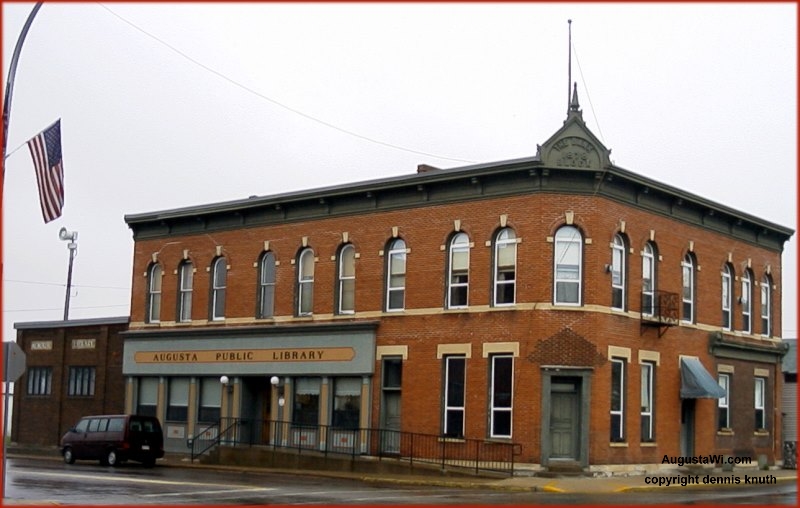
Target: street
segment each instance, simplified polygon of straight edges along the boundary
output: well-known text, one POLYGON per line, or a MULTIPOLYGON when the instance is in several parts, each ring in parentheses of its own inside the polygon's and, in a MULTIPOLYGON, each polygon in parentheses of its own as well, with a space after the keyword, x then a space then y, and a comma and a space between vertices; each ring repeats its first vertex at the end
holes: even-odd
POLYGON ((521 492, 501 490, 382 483, 298 474, 279 474, 266 471, 245 472, 195 468, 165 467, 146 468, 136 464, 127 464, 116 468, 99 466, 89 461, 68 465, 49 459, 9 458, 7 465, 6 491, 3 504, 126 505, 201 504, 205 505, 384 504, 390 505, 541 504, 779 504, 797 505, 797 488, 795 482, 784 482, 776 486, 755 488, 741 487, 714 490, 691 488, 667 488, 657 491, 599 495, 538 492, 521 492))

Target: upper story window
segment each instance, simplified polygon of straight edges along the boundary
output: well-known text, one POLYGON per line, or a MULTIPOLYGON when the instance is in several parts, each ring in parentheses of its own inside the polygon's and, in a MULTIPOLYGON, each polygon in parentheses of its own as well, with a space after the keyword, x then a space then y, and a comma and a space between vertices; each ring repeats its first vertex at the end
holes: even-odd
POLYGON ((398 238, 391 241, 389 245, 387 259, 387 276, 386 311, 396 311, 404 309, 404 302, 406 278, 406 243, 401 239, 398 238))
POLYGON ((312 249, 308 248, 302 250, 298 258, 297 275, 298 273, 297 298, 297 315, 302 316, 311 315, 313 311, 314 266, 314 254, 312 249))
POLYGON ((580 305, 582 268, 582 235, 576 227, 570 226, 563 226, 556 233, 555 238, 554 261, 554 304, 580 305))
POLYGON ((148 270, 147 285, 147 314, 145 318, 146 322, 151 323, 156 323, 160 322, 161 300, 162 268, 158 263, 153 263, 148 270))
POLYGON ((762 279, 761 286, 761 334, 768 337, 772 336, 771 331, 771 281, 768 275, 764 275, 762 279))
POLYGON ((227 265, 226 258, 222 257, 218 257, 213 261, 211 273, 212 274, 211 295, 211 320, 221 320, 225 318, 225 305, 226 295, 227 273, 227 265))
POLYGON ((462 308, 468 306, 469 272, 470 244, 468 236, 464 233, 457 233, 451 240, 449 246, 448 281, 447 297, 446 308, 462 308))
POLYGON ((336 297, 338 302, 338 314, 351 314, 355 312, 354 300, 355 294, 355 247, 351 244, 346 244, 339 250, 338 269, 338 279, 337 283, 338 289, 336 297))
POLYGON ((612 261, 611 266, 612 288, 612 308, 618 310, 625 310, 626 298, 625 292, 626 286, 626 245, 624 239, 620 234, 614 236, 612 244, 612 261))
POLYGON ((95 396, 96 367, 69 367, 68 396, 95 396))
POLYGON ((52 385, 52 367, 41 367, 33 366, 26 369, 27 383, 27 395, 51 395, 52 385))
POLYGON ((179 278, 178 285, 178 320, 181 322, 190 322, 192 319, 192 301, 193 279, 194 270, 191 261, 186 260, 179 265, 178 274, 179 278))
POLYGON ((749 270, 745 270, 741 279, 741 299, 742 321, 742 331, 746 333, 751 333, 752 329, 752 322, 751 318, 752 310, 752 279, 749 270))
POLYGON ((722 271, 721 276, 722 277, 721 284, 722 326, 724 330, 730 330, 732 325, 732 315, 731 313, 733 297, 733 280, 732 271, 729 265, 725 264, 722 271))
POLYGON ((654 245, 650 242, 645 244, 642 254, 642 314, 651 316, 655 314, 656 300, 655 296, 657 287, 656 282, 656 251, 654 245))
POLYGON ((495 237, 494 246, 494 306, 507 305, 515 304, 516 261, 517 241, 514 231, 510 228, 504 228, 499 231, 495 237))
POLYGON ((275 255, 271 252, 267 251, 262 254, 259 262, 258 275, 257 318, 273 318, 274 310, 276 272, 275 255))
POLYGON ((690 323, 694 322, 695 291, 695 264, 691 254, 686 253, 681 263, 682 277, 682 306, 681 321, 690 323))

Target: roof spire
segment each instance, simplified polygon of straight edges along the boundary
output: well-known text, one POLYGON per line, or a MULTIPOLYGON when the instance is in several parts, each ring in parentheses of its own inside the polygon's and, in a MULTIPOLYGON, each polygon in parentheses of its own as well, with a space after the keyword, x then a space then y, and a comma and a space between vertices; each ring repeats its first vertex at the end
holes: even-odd
POLYGON ((570 104, 570 111, 580 111, 580 108, 578 100, 577 91, 577 82, 575 82, 573 87, 572 98, 570 104))
POLYGON ((570 107, 570 84, 572 83, 571 72, 571 26, 572 20, 568 19, 569 34, 568 39, 568 111, 570 107))

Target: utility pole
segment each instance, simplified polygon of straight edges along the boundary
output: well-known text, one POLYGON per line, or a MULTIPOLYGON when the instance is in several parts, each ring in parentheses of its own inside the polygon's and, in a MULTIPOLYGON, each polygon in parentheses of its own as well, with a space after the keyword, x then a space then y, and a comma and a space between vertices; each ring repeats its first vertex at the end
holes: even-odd
POLYGON ((67 321, 69 316, 69 310, 70 296, 72 284, 72 272, 74 259, 77 251, 77 240, 78 232, 74 231, 69 231, 65 228, 63 226, 59 232, 59 239, 66 241, 70 241, 67 245, 70 253, 69 261, 65 301, 64 312, 64 321, 67 321))

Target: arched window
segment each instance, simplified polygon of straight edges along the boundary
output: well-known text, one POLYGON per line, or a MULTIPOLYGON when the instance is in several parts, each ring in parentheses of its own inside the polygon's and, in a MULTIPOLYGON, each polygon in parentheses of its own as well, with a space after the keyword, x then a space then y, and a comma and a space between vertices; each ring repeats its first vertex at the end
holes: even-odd
POLYGON ((218 257, 213 261, 212 268, 211 302, 211 320, 223 320, 225 317, 225 308, 227 276, 227 263, 225 257, 218 257))
POLYGON ((681 263, 682 277, 682 308, 681 321, 690 323, 694 322, 695 291, 695 264, 691 254, 686 253, 681 263))
POLYGON ((746 269, 742 275, 741 280, 741 298, 742 326, 742 331, 748 334, 752 332, 752 278, 749 270, 746 269))
POLYGON ((612 308, 616 310, 625 310, 626 300, 626 263, 626 246, 624 238, 619 233, 613 237, 612 248, 611 277, 612 279, 612 308))
POLYGON ((346 244, 339 250, 338 269, 338 276, 337 285, 338 289, 336 297, 338 302, 338 314, 352 314, 355 310, 354 304, 355 288, 355 247, 351 244, 346 244))
POLYGON ((495 306, 512 305, 515 303, 516 269, 517 241, 514 231, 510 228, 503 228, 496 234, 494 244, 494 299, 493 303, 495 306))
POLYGON ((657 303, 656 296, 657 292, 656 275, 656 250, 654 244, 649 242, 645 244, 642 254, 642 314, 650 316, 654 315, 657 303))
POLYGON ((297 315, 302 316, 313 314, 314 265, 314 254, 312 249, 307 248, 302 251, 298 257, 298 265, 297 272, 298 276, 297 295, 297 315))
POLYGON ((267 251, 262 254, 259 262, 258 277, 257 317, 262 319, 273 317, 274 311, 275 284, 276 274, 275 256, 272 252, 267 251))
POLYGON ((726 330, 730 330, 732 326, 732 312, 731 314, 733 298, 733 274, 732 270, 728 264, 724 264, 721 276, 721 295, 722 317, 722 327, 726 330))
POLYGON ((190 322, 192 319, 192 301, 193 279, 194 271, 191 261, 187 260, 181 262, 178 268, 178 322, 190 322))
POLYGON ((555 237, 554 262, 554 305, 581 305, 582 254, 582 235, 576 227, 570 226, 564 226, 557 231, 555 237))
POLYGON ((398 238, 390 242, 388 250, 387 261, 387 273, 386 310, 391 311, 404 310, 404 301, 406 278, 406 245, 404 241, 398 238))
POLYGON ((469 272, 469 265, 470 249, 468 236, 464 233, 458 233, 452 237, 449 245, 447 302, 446 303, 446 308, 463 308, 468 306, 469 272))
POLYGON ((771 307, 772 309, 771 300, 772 293, 771 290, 771 281, 769 275, 764 274, 761 283, 761 334, 764 336, 771 337, 771 307))
POLYGON ((160 323, 161 301, 162 267, 157 263, 153 263, 148 270, 147 285, 147 309, 146 322, 151 323, 160 323))

